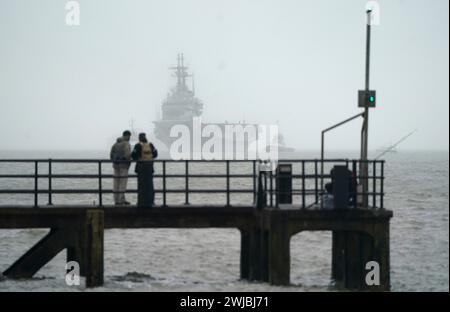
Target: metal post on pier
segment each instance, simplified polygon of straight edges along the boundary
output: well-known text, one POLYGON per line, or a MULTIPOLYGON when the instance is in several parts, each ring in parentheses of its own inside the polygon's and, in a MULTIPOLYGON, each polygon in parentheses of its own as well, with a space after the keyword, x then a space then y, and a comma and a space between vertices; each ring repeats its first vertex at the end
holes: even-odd
POLYGON ((48 204, 46 205, 51 206, 53 205, 52 200, 52 159, 48 159, 48 204))
POLYGON ((39 182, 38 175, 38 168, 39 162, 36 160, 34 163, 35 166, 34 171, 34 207, 38 207, 38 195, 39 191, 38 180, 39 182))
MULTIPOLYGON (((363 206, 366 207, 368 206, 368 168, 368 144, 369 106, 365 104, 363 117, 364 119, 361 135, 361 163, 360 167, 363 198, 363 206)), ((372 9, 368 9, 366 12, 367 14, 366 37, 366 53, 365 76, 365 90, 366 96, 369 92, 370 72, 370 55, 371 33, 371 19, 372 9)))

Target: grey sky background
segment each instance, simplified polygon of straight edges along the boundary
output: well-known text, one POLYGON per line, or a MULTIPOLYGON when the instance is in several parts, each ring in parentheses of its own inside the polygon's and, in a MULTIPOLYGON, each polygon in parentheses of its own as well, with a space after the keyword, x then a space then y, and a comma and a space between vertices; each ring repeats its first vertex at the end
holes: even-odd
MULTIPOLYGON (((70 27, 65 24, 65 0, 0 0, 0 150, 21 149, 108 149, 133 117, 137 128, 151 132, 152 124, 169 89, 175 82, 168 67, 175 64, 177 53, 183 52, 190 68, 195 74, 196 94, 205 104, 203 120, 213 122, 245 120, 249 122, 273 124, 279 121, 280 129, 289 145, 302 149, 320 149, 320 130, 361 111, 357 108, 357 90, 364 87, 365 33, 365 0, 328 1, 270 0, 164 0, 156 1, 80 0, 81 26, 70 27)), ((449 5, 447 0, 381 0, 381 25, 373 28, 371 88, 377 90, 377 108, 370 111, 370 148, 374 149, 392 143, 416 127, 419 131, 400 146, 403 150, 449 150, 449 5)), ((329 149, 358 149, 361 119, 327 136, 329 149)))

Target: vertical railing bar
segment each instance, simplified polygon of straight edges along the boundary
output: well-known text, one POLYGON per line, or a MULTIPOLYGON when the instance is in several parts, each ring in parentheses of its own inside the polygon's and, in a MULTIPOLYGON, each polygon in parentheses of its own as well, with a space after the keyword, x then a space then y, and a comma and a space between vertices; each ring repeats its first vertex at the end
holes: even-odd
POLYGON ((98 162, 98 178, 99 196, 99 206, 101 207, 103 206, 102 197, 102 163, 100 159, 98 162))
POLYGON ((257 188, 256 190, 256 187, 257 180, 256 169, 256 160, 254 160, 252 161, 253 165, 253 192, 254 196, 253 197, 256 205, 257 188))
POLYGON ((277 168, 275 175, 275 207, 278 208, 279 208, 279 199, 280 195, 279 182, 279 169, 277 168))
POLYGON ((267 207, 267 171, 264 171, 264 190, 263 203, 263 207, 267 207))
POLYGON ((270 170, 270 207, 273 207, 273 172, 274 171, 270 170))
POLYGON ((350 184, 355 188, 352 190, 353 194, 353 203, 355 208, 357 208, 357 200, 358 184, 358 180, 357 176, 358 176, 356 160, 353 160, 352 163, 352 182, 354 182, 354 183, 350 184), (354 178, 354 181, 353 180, 354 178))
POLYGON ((303 210, 306 206, 305 193, 305 160, 302 160, 302 208, 303 210))
POLYGON ((164 160, 162 161, 163 169, 163 205, 164 207, 167 206, 166 203, 166 161, 164 160))
POLYGON ((315 164, 315 203, 318 204, 319 195, 318 192, 318 160, 316 159, 314 160, 315 164))
POLYGON ((38 207, 38 161, 35 161, 35 180, 34 187, 35 185, 34 196, 34 207, 38 207))
POLYGON ((226 160, 226 205, 229 206, 230 206, 230 161, 228 160, 226 160))
POLYGON ((384 209, 384 161, 381 161, 381 169, 380 176, 381 174, 380 191, 380 208, 383 209, 384 209))
POLYGON ((376 208, 376 161, 373 161, 373 175, 372 179, 373 187, 373 208, 376 208))
POLYGON ((53 205, 52 200, 52 159, 49 159, 48 162, 48 176, 49 174, 48 181, 48 205, 53 205))
POLYGON ((189 205, 189 193, 188 195, 189 189, 189 171, 188 160, 185 160, 185 204, 188 205, 189 205))

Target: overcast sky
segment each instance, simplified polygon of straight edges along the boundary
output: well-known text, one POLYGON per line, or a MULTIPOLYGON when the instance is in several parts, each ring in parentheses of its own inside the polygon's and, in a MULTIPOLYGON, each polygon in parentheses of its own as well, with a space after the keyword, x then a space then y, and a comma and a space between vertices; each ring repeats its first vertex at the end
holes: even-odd
MULTIPOLYGON (((151 132, 152 124, 169 89, 175 82, 167 67, 176 64, 176 53, 183 52, 196 80, 196 94, 205 104, 203 120, 212 122, 245 120, 251 122, 274 124, 278 122, 288 144, 301 149, 320 149, 320 130, 361 111, 357 107, 357 90, 364 88, 365 32, 365 0, 308 0, 158 0, 80 0, 80 26, 66 26, 65 0, 0 0, 0 150, 19 149, 108 149, 114 139, 127 127, 133 117, 138 128, 151 132)), ((374 149, 393 142, 414 129, 419 131, 401 145, 402 149, 449 150, 449 9, 447 0, 380 0, 380 25, 373 28, 371 88, 377 90, 377 108, 370 111, 370 148, 374 149)), ((351 124, 328 135, 329 149, 359 149, 360 119, 351 124)))

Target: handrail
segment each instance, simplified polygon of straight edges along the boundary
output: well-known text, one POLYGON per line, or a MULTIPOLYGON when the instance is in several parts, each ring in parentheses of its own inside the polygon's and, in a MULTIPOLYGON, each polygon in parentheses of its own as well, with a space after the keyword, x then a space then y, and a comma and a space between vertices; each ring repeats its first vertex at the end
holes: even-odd
MULTIPOLYGON (((191 204, 192 198, 188 195, 201 193, 206 194, 222 193, 226 196, 224 206, 231 206, 231 194, 253 194, 253 204, 256 204, 256 198, 266 198, 264 205, 270 207, 279 207, 278 196, 286 192, 278 189, 278 177, 276 172, 270 171, 264 175, 263 188, 257 186, 259 176, 257 166, 260 161, 256 160, 184 160, 156 159, 151 162, 159 164, 153 176, 155 180, 161 181, 161 187, 155 187, 155 193, 162 194, 162 206, 166 206, 170 194, 184 194, 184 204, 191 204), (224 182, 225 187, 201 188, 193 186, 195 181, 203 179, 216 179, 224 182), (197 168, 196 163, 221 163, 224 167, 214 167, 215 170, 220 168, 220 173, 198 172, 203 166, 197 168), (251 165, 245 173, 232 173, 230 166, 236 163, 245 163, 251 165), (167 180, 172 178, 184 179, 184 183, 180 184, 178 188, 169 187, 167 180), (235 187, 232 179, 249 179, 241 188, 235 187), (176 168, 182 172, 169 172, 168 164, 176 164, 176 168), (258 192, 264 192, 263 196, 257 197, 258 192)), ((102 166, 113 162, 108 159, 0 159, 0 179, 13 179, 34 180, 33 188, 6 189, 0 187, 0 194, 34 194, 34 206, 39 207, 39 195, 44 194, 48 195, 48 205, 54 204, 53 194, 98 194, 98 206, 103 206, 104 194, 112 194, 113 190, 104 183, 115 176, 105 171, 102 166), (98 179, 97 188, 85 185, 81 189, 57 188, 57 182, 61 179, 75 180, 86 179, 94 180, 98 179), (97 165, 97 173, 65 173, 55 169, 62 164, 72 164, 97 165), (11 168, 10 163, 34 164, 34 172, 6 173, 1 172, 1 165, 7 163, 11 168), (42 170, 41 164, 48 164, 48 172, 42 170), (48 179, 47 188, 41 183, 42 179, 48 179)), ((345 165, 353 172, 356 179, 360 181, 364 179, 372 183, 371 193, 354 192, 354 203, 357 196, 372 196, 372 207, 384 207, 384 160, 369 160, 365 161, 345 159, 280 159, 277 163, 292 163, 294 168, 290 177, 293 181, 293 187, 290 192, 294 198, 299 199, 299 207, 304 208, 319 203, 323 198, 325 191, 319 182, 325 179, 331 179, 330 173, 322 174, 318 168, 325 165, 330 166, 338 164, 345 165), (371 176, 362 176, 358 170, 361 163, 366 163, 374 169, 371 176)), ((138 177, 131 169, 128 178, 134 179, 138 177)), ((125 193, 137 193, 137 189, 129 188, 125 193)), ((92 172, 96 168, 88 167, 92 172)), ((65 171, 74 170, 70 168, 65 171)))

